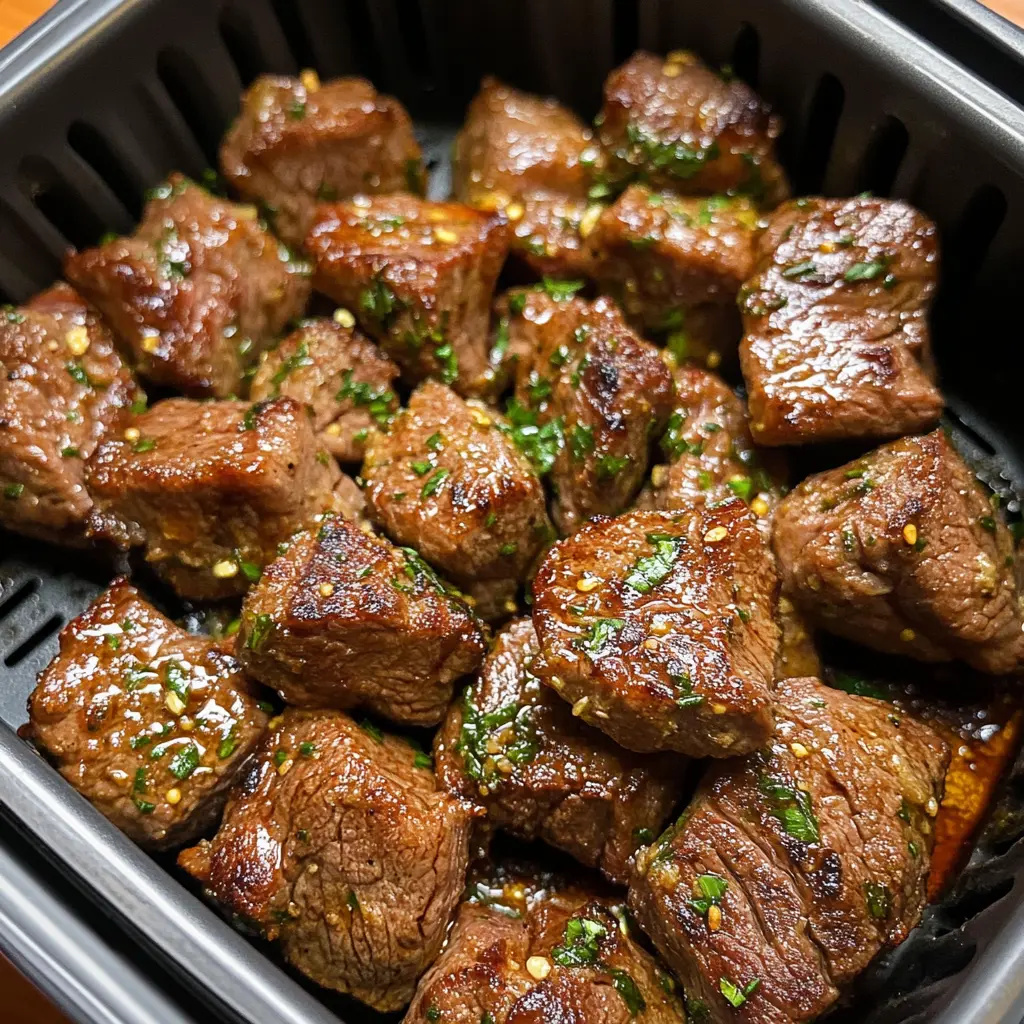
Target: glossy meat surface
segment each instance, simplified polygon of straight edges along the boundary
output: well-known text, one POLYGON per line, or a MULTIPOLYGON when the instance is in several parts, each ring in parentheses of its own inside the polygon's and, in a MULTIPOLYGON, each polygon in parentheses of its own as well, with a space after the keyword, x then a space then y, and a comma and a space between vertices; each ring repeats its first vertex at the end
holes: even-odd
POLYGON ((484 640, 478 624, 461 599, 410 549, 400 549, 341 517, 327 516, 317 529, 295 535, 245 598, 238 637, 238 656, 251 676, 278 690, 284 699, 297 706, 364 707, 400 723, 432 726, 440 721, 452 696, 455 680, 477 668, 484 654, 484 640))
POLYGON ((525 839, 540 838, 601 871, 612 881, 624 885, 632 852, 659 833, 680 795, 685 766, 681 759, 670 755, 637 756, 617 746, 602 733, 574 717, 569 706, 535 676, 530 667, 540 648, 530 618, 514 619, 498 635, 477 679, 452 706, 435 741, 435 758, 440 781, 451 793, 486 809, 488 823, 525 839))
POLYGON ((399 406, 393 387, 399 373, 398 367, 359 331, 340 322, 349 320, 342 310, 337 319, 318 318, 305 321, 263 357, 251 383, 250 396, 253 401, 264 401, 280 396, 291 397, 312 410, 313 427, 324 447, 343 463, 359 462, 363 457, 370 433, 389 425, 399 406))
POLYGON ((274 230, 291 245, 300 245, 316 215, 317 203, 345 199, 354 195, 406 191, 422 193, 425 179, 420 148, 414 137, 408 113, 395 98, 379 94, 368 80, 348 76, 321 83, 314 72, 306 71, 298 78, 278 75, 261 75, 242 96, 241 112, 221 144, 219 165, 226 179, 244 198, 261 204, 270 216, 274 230))
POLYGON ((373 517, 395 542, 413 547, 427 560, 468 593, 490 598, 477 605, 485 618, 500 617, 515 609, 516 587, 554 532, 547 514, 543 487, 529 462, 502 430, 500 419, 479 402, 466 402, 444 385, 427 381, 412 394, 407 409, 400 414, 388 433, 375 437, 363 468, 365 494, 373 517))
POLYGON ((166 399, 135 419, 124 435, 103 441, 87 464, 87 484, 96 504, 89 521, 90 534, 124 548, 143 546, 148 563, 183 597, 211 600, 241 593, 259 576, 260 569, 275 557, 278 545, 326 510, 334 507, 338 469, 324 452, 321 458, 307 413, 291 398, 279 398, 267 403, 220 402, 203 403, 185 399, 166 399))
POLYGON ((118 579, 61 632, 59 653, 42 674, 29 700, 30 735, 68 781, 131 839, 151 849, 165 849, 193 840, 217 819, 230 786, 263 732, 267 717, 251 694, 238 662, 207 638, 190 635, 159 613, 126 580, 118 579))
POLYGON ((244 371, 290 320, 301 314, 310 293, 309 264, 295 258, 258 220, 256 207, 240 205, 215 197, 179 174, 173 174, 164 185, 154 189, 135 233, 68 256, 63 264, 66 277, 101 312, 132 357, 138 373, 145 379, 197 397, 226 397, 240 393, 244 371))
POLYGON ((932 835, 950 750, 936 733, 907 716, 894 716, 890 704, 832 690, 813 678, 780 682, 775 736, 767 751, 713 767, 684 816, 638 858, 628 904, 686 990, 689 1016, 718 1024, 736 1021, 778 1024, 811 1021, 825 1012, 882 947, 899 943, 916 924, 925 903, 932 835))
POLYGON ((778 646, 778 630, 774 620, 777 591, 776 571, 753 516, 737 498, 712 508, 706 506, 672 512, 634 511, 615 518, 598 517, 550 551, 534 580, 533 618, 542 651, 532 670, 573 706, 573 713, 627 748, 642 752, 673 750, 696 757, 727 757, 756 750, 772 733, 773 664, 778 646))
POLYGON ((437 956, 464 885, 468 855, 469 816, 459 803, 439 790, 422 754, 404 740, 383 734, 369 723, 359 726, 340 711, 288 711, 279 718, 226 809, 223 824, 213 839, 183 853, 178 861, 225 909, 254 923, 269 938, 278 940, 285 959, 317 984, 350 994, 380 1011, 401 1009, 410 999, 417 978, 437 956))
POLYGON ((745 334, 740 350, 741 366, 748 392, 753 434, 759 444, 781 445, 850 438, 884 439, 927 429, 936 423, 945 403, 932 378, 927 318, 938 275, 937 227, 919 212, 899 201, 861 197, 854 199, 799 199, 776 210, 759 242, 756 270, 740 294, 745 334))
POLYGON ((934 662, 962 659, 982 671, 999 675, 1020 670, 1024 653, 1024 638, 1014 541, 999 510, 993 508, 983 490, 941 429, 921 437, 910 437, 888 444, 845 466, 809 477, 782 502, 776 514, 773 541, 786 591, 815 624, 878 650, 934 662))
POLYGON ((464 394, 484 394, 492 387, 493 377, 487 350, 488 315, 495 283, 509 247, 508 223, 501 213, 484 214, 459 203, 433 203, 410 195, 380 197, 357 196, 349 202, 321 205, 304 244, 316 261, 315 286, 354 314, 363 330, 380 343, 413 383, 432 375, 464 394))
POLYGON ((96 314, 68 285, 56 284, 21 307, 0 307, 0 524, 11 530, 46 540, 77 544, 84 541, 85 522, 93 503, 84 484, 84 465, 103 435, 123 427, 135 402, 145 404, 145 397, 116 352, 112 336, 96 314))

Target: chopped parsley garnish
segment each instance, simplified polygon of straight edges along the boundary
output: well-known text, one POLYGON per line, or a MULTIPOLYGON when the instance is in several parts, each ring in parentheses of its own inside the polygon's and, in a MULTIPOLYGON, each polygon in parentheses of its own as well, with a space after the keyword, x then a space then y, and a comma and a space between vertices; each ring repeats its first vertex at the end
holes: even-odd
POLYGON ((368 719, 363 719, 358 723, 360 728, 379 744, 383 744, 384 740, 384 735, 381 729, 368 719))
POLYGON ((24 492, 26 486, 22 483, 12 483, 5 485, 3 491, 4 498, 8 500, 17 500, 24 492))
POLYGON ((514 315, 521 315, 525 308, 527 297, 525 291, 520 291, 509 296, 508 303, 510 312, 514 315))
POLYGON ((165 671, 165 685, 166 689, 176 694, 183 702, 188 703, 191 687, 190 679, 180 663, 174 659, 167 663, 165 671))
POLYGON ((616 991, 625 1002, 631 1017, 635 1017, 639 1013, 646 1010, 646 1003, 635 981, 630 974, 619 968, 608 967, 606 969, 613 979, 613 984, 616 991))
POLYGON ((250 630, 246 643, 247 648, 254 651, 259 651, 274 628, 275 622, 268 613, 260 613, 251 620, 250 630))
POLYGON ((670 461, 674 461, 685 453, 700 454, 702 448, 701 444, 693 445, 686 441, 683 435, 683 429, 686 419, 686 412, 677 409, 671 414, 665 432, 660 441, 661 448, 670 461))
POLYGON ((512 438, 517 447, 529 460, 541 477, 551 470, 565 442, 563 421, 561 417, 556 417, 539 426, 537 413, 525 407, 513 398, 507 403, 506 414, 508 425, 500 425, 501 429, 512 438))
POLYGON ((724 976, 719 979, 719 988, 722 994, 733 1008, 739 1008, 745 1004, 750 995, 754 994, 760 983, 760 978, 754 978, 746 985, 741 988, 724 976))
POLYGON ((889 700, 889 695, 884 689, 860 677, 845 673, 836 673, 828 680, 831 687, 853 695, 883 700, 889 700))
POLYGON ((654 554, 642 557, 638 559, 624 581, 627 586, 641 594, 647 594, 669 576, 683 546, 682 539, 667 534, 647 534, 646 540, 654 547, 654 554))
POLYGON ((237 723, 233 722, 227 734, 221 740, 217 749, 217 755, 219 759, 225 759, 231 756, 234 752, 238 745, 237 727, 237 723))
POLYGON ((978 524, 985 530, 991 533, 995 533, 996 529, 996 522, 994 518, 990 516, 983 516, 978 519, 978 524))
POLYGON ((91 381, 85 369, 78 363, 74 361, 68 361, 65 365, 65 369, 75 382, 87 387, 91 387, 91 381))
POLYGON ((514 542, 508 542, 502 545, 499 549, 499 554, 503 556, 510 556, 515 554, 518 550, 518 543, 514 542))
POLYGON ((353 369, 348 369, 343 376, 341 387, 334 397, 337 402, 349 400, 357 407, 366 408, 377 425, 383 428, 389 425, 394 416, 392 407, 396 400, 396 394, 386 387, 374 388, 369 382, 353 380, 353 369))
POLYGON ((696 879, 698 889, 701 893, 700 897, 689 901, 688 905, 701 915, 706 915, 711 906, 719 906, 728 888, 728 881, 715 874, 702 874, 696 879))
POLYGON ((76 446, 66 446, 62 448, 60 453, 63 458, 77 458, 81 457, 80 449, 76 446))
POLYGON ((749 477, 741 475, 735 475, 727 481, 727 486, 731 492, 745 502, 749 502, 753 494, 754 488, 754 481, 749 477))
POLYGON ((299 753, 301 757, 312 758, 316 751, 316 744, 310 741, 304 741, 299 744, 299 753))
POLYGON ((149 438, 140 438, 133 443, 133 451, 137 453, 144 453, 153 450, 157 447, 157 443, 155 439, 149 438))
POLYGON ((593 428, 576 423, 569 432, 569 443, 570 451, 574 459, 578 461, 583 461, 589 453, 593 451, 595 447, 594 433, 593 428))
POLYGON ((884 257, 870 262, 856 262, 844 273, 844 280, 848 282, 871 281, 885 274, 890 262, 889 257, 884 257))
POLYGON ((628 456, 617 456, 610 454, 604 454, 598 458, 596 465, 596 471, 598 479, 603 480, 612 478, 628 466, 631 460, 628 456))
POLYGON ((423 476, 430 472, 433 467, 431 462, 424 460, 415 460, 410 463, 410 467, 417 476, 423 476))
POLYGON ((703 148, 698 148, 677 140, 663 140, 651 133, 645 126, 630 122, 625 128, 630 151, 620 154, 630 163, 635 165, 640 162, 649 164, 651 169, 680 180, 686 181, 697 175, 708 161, 716 159, 720 153, 716 141, 703 148))
POLYGON ((871 917, 880 920, 888 918, 891 908, 891 895, 889 890, 885 885, 869 881, 864 884, 867 909, 871 917))
POLYGON ((180 780, 184 780, 191 776, 199 764, 200 756, 198 748, 195 743, 189 743, 175 754, 168 765, 169 771, 180 780))
POLYGON ((395 313, 399 312, 404 308, 404 304, 381 278, 376 277, 370 287, 362 290, 359 297, 359 306, 363 313, 383 327, 387 327, 395 313))
POLYGON ((293 120, 301 120, 305 118, 306 114, 306 102, 295 99, 291 102, 287 108, 288 116, 293 120))
POLYGON ((814 262, 810 260, 808 260, 786 267, 782 272, 783 277, 791 279, 799 279, 816 272, 817 268, 814 262))
POLYGON ((436 432, 429 437, 428 437, 425 443, 427 448, 433 451, 439 450, 442 446, 443 440, 442 436, 440 432, 436 432))
POLYGON ((557 280, 544 276, 542 285, 543 289, 553 299, 558 302, 566 302, 585 286, 583 280, 557 280))
POLYGON ((347 905, 352 912, 358 910, 360 905, 356 893, 352 890, 350 890, 347 897, 347 905))
POLYGON ((422 751, 417 751, 413 760, 414 767, 422 769, 433 769, 433 760, 430 755, 422 751))
POLYGON ((670 680, 680 695, 675 701, 676 705, 683 708, 697 706, 704 702, 703 695, 693 693, 693 685, 690 676, 686 673, 671 673, 670 680))
POLYGON ((813 812, 810 794, 802 790, 793 788, 778 780, 765 776, 759 781, 759 789, 768 799, 771 805, 770 813, 780 822, 785 832, 792 837, 804 843, 816 843, 820 841, 820 832, 818 820, 813 812))
POLYGON ((148 786, 145 768, 139 767, 136 771, 133 781, 132 794, 133 802, 140 813, 147 814, 152 813, 155 809, 155 804, 142 798, 147 791, 148 786))
POLYGON ((464 769, 472 779, 492 784, 504 777, 498 772, 496 759, 505 758, 514 765, 529 763, 535 758, 537 751, 536 735, 531 719, 531 709, 512 702, 493 711, 482 712, 473 701, 473 689, 470 685, 463 693, 462 710, 463 719, 456 750, 462 754, 464 769), (496 745, 500 748, 494 753, 490 753, 488 748, 496 745))
POLYGON ((421 499, 426 499, 435 495, 446 478, 450 475, 450 471, 446 468, 439 468, 427 481, 421 490, 421 499))
POLYGON ((616 618, 601 618, 590 624, 587 635, 578 641, 579 646, 592 657, 600 655, 605 646, 613 642, 625 625, 624 620, 616 618))
POLYGON ((273 395, 279 395, 281 386, 291 373, 301 367, 309 366, 314 364, 314 360, 310 357, 308 347, 304 340, 299 343, 294 352, 285 358, 281 365, 271 378, 271 383, 273 387, 273 395))
POLYGON ((607 934, 606 928, 598 922, 588 918, 573 918, 566 925, 562 944, 552 948, 551 957, 558 966, 569 967, 589 966, 597 963, 599 955, 598 941, 607 934))

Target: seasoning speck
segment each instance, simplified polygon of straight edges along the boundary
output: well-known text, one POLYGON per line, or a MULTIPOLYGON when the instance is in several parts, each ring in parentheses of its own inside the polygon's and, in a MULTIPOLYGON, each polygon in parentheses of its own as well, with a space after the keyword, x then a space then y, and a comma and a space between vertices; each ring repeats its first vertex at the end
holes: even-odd
POLYGON ((168 790, 165 794, 165 798, 168 803, 172 805, 176 805, 181 801, 182 797, 181 791, 175 787, 168 790))
POLYGON ((85 326, 76 326, 65 333, 65 343, 72 354, 76 356, 82 356, 87 352, 90 346, 90 341, 87 330, 85 326))
POLYGON ((237 575, 239 568, 236 562, 229 560, 221 560, 214 564, 211 571, 214 577, 220 579, 230 579, 237 575))
POLYGON ((551 971, 551 963, 547 958, 540 956, 530 956, 526 962, 526 968, 531 977, 538 981, 542 981, 547 978, 551 971))
POLYGON ((344 328, 352 328, 355 324, 355 318, 351 311, 345 308, 337 308, 333 314, 333 321, 344 328))
POLYGON ((703 539, 708 543, 716 543, 721 541, 727 536, 728 532, 727 528, 723 526, 717 526, 706 532, 703 539))
POLYGON ((319 585, 319 591, 320 595, 326 598, 331 596, 334 592, 334 585, 328 582, 324 582, 319 585))

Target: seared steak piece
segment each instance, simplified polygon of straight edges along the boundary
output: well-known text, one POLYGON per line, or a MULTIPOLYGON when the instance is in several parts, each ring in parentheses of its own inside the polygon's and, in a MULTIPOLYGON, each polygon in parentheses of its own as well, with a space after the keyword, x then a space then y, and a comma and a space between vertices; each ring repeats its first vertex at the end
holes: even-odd
POLYGON ((573 705, 572 712, 628 749, 643 752, 674 750, 694 757, 739 755, 757 749, 771 737, 773 664, 779 642, 775 617, 777 577, 770 553, 760 536, 755 517, 734 498, 714 507, 708 505, 670 511, 634 511, 612 519, 600 516, 551 549, 534 580, 533 618, 542 651, 532 671, 573 705))
POLYGON ((139 374, 151 381, 197 396, 225 397, 240 392, 245 370, 291 319, 301 314, 310 293, 309 264, 293 258, 257 218, 257 209, 218 199, 177 173, 155 190, 134 235, 109 241, 65 258, 65 275, 103 314, 132 356, 139 374))
POLYGON ((814 678, 789 679, 779 684, 776 735, 767 751, 714 767, 680 821, 638 857, 628 905, 686 989, 689 1018, 724 1024, 739 1019, 760 1024, 810 1021, 823 1014, 884 945, 897 945, 916 924, 925 903, 930 850, 949 752, 945 742, 929 728, 905 716, 895 716, 890 704, 829 689, 814 678))
POLYGON ((685 1020, 673 980, 633 938, 620 905, 604 893, 529 869, 502 866, 478 873, 468 888, 443 954, 420 982, 403 1024, 628 1024, 636 1018, 650 1024, 682 1024, 685 1020))
POLYGON ((29 699, 30 736, 55 763, 63 776, 129 837, 150 849, 165 849, 193 840, 215 821, 234 778, 259 739, 268 718, 253 698, 237 661, 209 639, 188 634, 158 612, 126 580, 118 579, 60 633, 60 651, 42 674, 29 699))
POLYGON ((285 959, 319 985, 352 995, 380 1011, 398 1010, 410 1001, 417 978, 437 956, 466 879, 470 817, 465 808, 438 788, 426 756, 404 740, 385 735, 369 722, 359 726, 342 712, 286 710, 263 744, 243 783, 229 803, 216 837, 180 854, 179 862, 225 909, 259 926, 267 938, 279 940, 285 959))
POLYGON ((115 351, 112 336, 100 319, 68 285, 58 283, 21 307, 0 306, 0 526, 46 540, 78 544, 84 541, 85 522, 92 504, 84 484, 84 463, 105 433, 118 430, 126 421, 129 408, 144 407, 145 397, 115 351))
POLYGON ((747 502, 758 519, 763 532, 770 533, 771 515, 779 499, 784 468, 777 456, 757 452, 751 440, 744 403, 720 377, 696 367, 682 366, 674 372, 677 402, 661 441, 661 450, 669 463, 653 467, 650 488, 644 491, 638 503, 640 507, 671 510, 718 503, 735 495, 747 502))
POLYGON ((222 142, 219 165, 225 177, 244 198, 261 204, 272 216, 274 230, 291 244, 300 246, 316 213, 317 202, 345 199, 357 194, 406 191, 423 193, 425 181, 420 148, 415 140, 409 115, 397 99, 379 94, 369 81, 351 76, 320 83, 315 72, 306 70, 297 78, 278 75, 261 75, 243 95, 241 112, 222 142))
POLYGON ((252 676, 277 690, 288 703, 301 706, 364 707, 400 723, 432 726, 440 722, 452 695, 455 680, 479 667, 486 646, 477 622, 458 596, 410 548, 400 549, 347 520, 327 515, 318 529, 295 535, 245 598, 238 637, 238 656, 252 676))
POLYGON ((167 399, 136 418, 123 435, 102 442, 86 466, 86 482, 95 502, 89 521, 89 533, 125 548, 144 546, 147 561, 182 596, 195 599, 218 599, 242 593, 259 575, 261 567, 274 558, 279 544, 334 504, 332 492, 339 470, 326 453, 319 453, 307 413, 291 398, 250 405, 242 402, 203 403, 185 399, 167 399))
POLYGON ((539 273, 570 277, 588 274, 589 266, 580 228, 594 218, 601 208, 589 204, 588 196, 605 159, 591 132, 571 111, 555 101, 519 91, 487 76, 468 109, 466 120, 455 142, 453 162, 453 197, 483 211, 503 210, 513 225, 513 250, 539 273))
POLYGON ((487 393, 495 377, 488 358, 487 333, 491 297, 509 245, 508 223, 501 214, 484 214, 458 203, 433 203, 411 196, 399 195, 382 197, 356 196, 352 201, 321 206, 305 245, 316 261, 315 287, 354 313, 363 329, 378 341, 414 383, 432 375, 453 386, 462 394, 487 393))
POLYGON ((311 408, 313 415, 313 426, 324 446, 342 462, 361 462, 371 432, 388 427, 399 405, 392 387, 399 374, 398 367, 352 325, 352 314, 346 310, 338 310, 332 320, 320 318, 303 321, 297 329, 263 357, 251 385, 250 396, 254 402, 285 395, 311 408))
POLYGON ((435 742, 435 757, 440 781, 450 792, 485 808, 490 823, 525 839, 541 838, 592 867, 599 867, 610 880, 624 885, 630 859, 637 848, 650 842, 659 833, 680 795, 683 773, 680 759, 671 755, 644 757, 630 754, 573 716, 569 707, 530 671, 539 647, 532 622, 525 618, 512 621, 499 633, 478 678, 452 706, 435 742))
POLYGON ((411 395, 408 408, 401 413, 387 434, 378 434, 371 443, 362 474, 366 482, 365 494, 373 517, 396 543, 411 546, 468 593, 489 599, 478 608, 485 618, 501 617, 515 610, 516 587, 554 532, 547 514, 543 487, 528 460, 505 435, 495 414, 480 403, 464 401, 442 384, 427 381, 411 395))
POLYGON ((773 542, 787 592, 816 625, 876 649, 932 662, 962 659, 981 671, 1000 675, 1018 671, 1024 662, 1024 637, 1013 540, 1002 518, 942 431, 937 430, 925 436, 906 438, 889 444, 848 465, 809 477, 782 502, 776 513, 773 542))
POLYGON ((596 122, 600 141, 608 156, 608 177, 622 184, 637 179, 652 186, 690 195, 708 195, 731 192, 745 194, 768 206, 776 204, 789 192, 784 173, 774 155, 774 144, 782 129, 782 122, 746 84, 735 78, 727 79, 708 68, 692 52, 676 51, 663 58, 640 50, 610 75, 604 85, 604 104, 596 122))
POLYGON ((687 312, 705 305, 723 307, 734 318, 738 290, 752 272, 760 214, 749 198, 718 195, 705 198, 685 198, 635 185, 604 211, 587 240, 592 256, 592 275, 603 290, 614 296, 629 317, 643 329, 662 330, 685 325, 687 312))
POLYGON ((900 201, 858 197, 854 199, 799 199, 778 209, 759 242, 755 272, 740 294, 745 333, 740 350, 741 367, 747 387, 754 439, 760 444, 780 445, 849 438, 890 438, 934 426, 943 408, 942 396, 932 380, 927 317, 938 274, 938 248, 936 226, 919 212, 900 201))
POLYGON ((562 534, 570 534, 593 515, 618 513, 631 502, 646 475, 651 437, 657 437, 671 412, 673 393, 672 376, 656 348, 638 337, 625 322, 619 309, 605 297, 592 302, 572 297, 572 285, 547 280, 544 289, 511 292, 498 306, 509 318, 509 351, 516 356, 516 398, 510 414, 514 437, 542 472, 549 472, 555 497, 552 517, 562 534))

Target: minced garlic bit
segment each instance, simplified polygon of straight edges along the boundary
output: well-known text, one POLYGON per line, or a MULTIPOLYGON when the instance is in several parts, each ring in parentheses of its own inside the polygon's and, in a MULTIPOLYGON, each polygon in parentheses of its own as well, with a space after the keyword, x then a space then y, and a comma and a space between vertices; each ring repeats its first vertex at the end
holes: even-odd
POLYGON ((517 602, 513 599, 509 598, 504 602, 503 609, 507 614, 515 614, 518 609, 517 602))
POLYGON ((160 346, 160 336, 157 332, 145 335, 141 342, 141 346, 144 352, 152 354, 156 352, 160 346))
POLYGON ((268 729, 275 730, 282 724, 283 720, 283 716, 278 715, 268 720, 268 729))
POLYGON ((656 616, 653 620, 649 628, 650 632, 656 636, 663 636, 670 632, 671 628, 671 623, 669 619, 664 617, 656 616))
POLYGON ((131 443, 137 442, 141 436, 141 431, 136 427, 129 427, 124 431, 123 436, 124 440, 131 443))
POLYGON ((90 346, 90 341, 88 332, 85 326, 77 326, 67 331, 65 335, 65 343, 72 354, 76 356, 82 356, 87 352, 90 346))
POLYGON ((589 697, 585 696, 575 702, 572 706, 572 712, 573 716, 578 717, 584 712, 589 703, 589 697))
POLYGON ((724 539, 728 533, 728 529, 724 526, 718 526, 711 529, 705 533, 703 540, 708 543, 717 543, 724 539))
POLYGON ((728 710, 728 708, 725 704, 719 703, 712 703, 711 708, 712 712, 717 715, 725 714, 728 710))
POLYGON ((651 483, 654 488, 662 488, 668 482, 669 474, 669 468, 664 465, 658 465, 653 468, 651 474, 651 483))
POLYGON ((926 812, 931 817, 935 817, 937 814, 939 809, 939 805, 935 798, 931 796, 926 805, 926 812))
POLYGON ((588 593, 594 590, 600 586, 603 581, 599 578, 588 575, 577 580, 576 585, 577 590, 584 593, 588 593))
POLYGON ((707 919, 709 930, 713 932, 720 930, 722 920, 722 913, 720 907, 716 905, 711 905, 708 909, 707 919))
POLYGON ((646 639, 643 644, 644 648, 652 651, 657 649, 659 645, 659 640, 653 636, 646 639))
POLYGON ((789 747, 796 758, 806 758, 810 753, 806 746, 798 742, 792 742, 789 747))
POLYGON ((550 961, 546 958, 542 956, 530 956, 526 962, 526 968, 531 977, 539 981, 543 981, 550 974, 552 967, 550 961))
POLYGON ((195 728, 195 722, 189 717, 185 716, 180 719, 179 724, 180 729, 185 732, 192 732, 195 728))
POLYGON ((523 216, 525 211, 521 202, 512 202, 505 207, 505 212, 508 218, 512 222, 519 221, 523 216))
POLYGON ((594 204, 588 205, 580 221, 579 232, 581 237, 586 238, 595 228, 600 218, 604 208, 601 204, 594 204))
POLYGON ((230 579, 237 575, 239 568, 237 562, 230 560, 221 560, 213 565, 211 571, 214 577, 220 579, 230 579))
POLYGON ((905 642, 911 642, 916 638, 916 634, 914 630, 910 628, 904 628, 900 634, 900 639, 905 642))
POLYGON ((682 65, 694 64, 695 60, 694 54, 688 50, 678 49, 668 53, 665 59, 669 62, 682 65))
POLYGON ((332 318, 337 324, 345 328, 352 328, 355 324, 355 318, 352 312, 345 308, 340 307, 334 310, 332 318))
POLYGON ((778 611, 782 614, 790 614, 794 612, 795 607, 790 599, 784 596, 780 596, 778 602, 778 611))
POLYGON ((754 514, 762 518, 767 515, 770 510, 770 508, 767 501, 760 495, 751 502, 750 507, 754 514))
POLYGON ((341 434, 341 426, 336 421, 326 426, 325 431, 329 436, 336 437, 341 434))
POLYGON ((324 582, 319 585, 319 591, 320 595, 326 598, 331 596, 334 592, 334 585, 328 582, 324 582))
POLYGON ((167 693, 164 702, 169 711, 176 716, 180 715, 186 710, 186 704, 177 693, 172 691, 167 693))
POLYGON ((676 77, 680 75, 682 71, 682 66, 679 64, 671 62, 667 62, 663 65, 662 74, 667 77, 676 77))
POLYGON ((319 77, 316 71, 312 69, 303 69, 300 73, 299 78, 307 93, 312 93, 318 91, 321 85, 319 77))
POLYGON ((436 226, 433 231, 434 237, 440 242, 447 244, 452 244, 458 241, 458 236, 454 231, 442 226, 436 226))
POLYGON ((481 410, 471 406, 470 409, 470 414, 476 424, 483 427, 490 427, 492 424, 492 420, 481 410))
POLYGON ((905 541, 909 545, 913 545, 916 543, 918 535, 916 525, 909 523, 904 526, 902 533, 905 541))
POLYGON ((723 360, 720 352, 716 350, 711 350, 706 357, 706 365, 709 370, 714 370, 718 368, 723 360))
POLYGON ((292 767, 294 762, 293 759, 289 758, 282 762, 277 769, 277 774, 282 777, 286 775, 292 767))
POLYGON ((180 789, 174 787, 165 792, 165 798, 168 803, 172 805, 176 805, 181 801, 182 797, 180 789))

